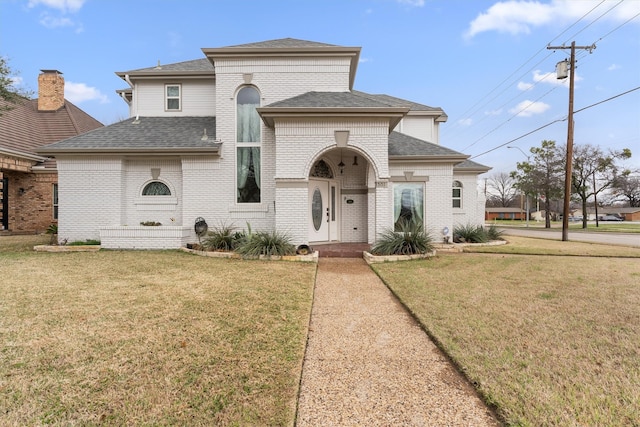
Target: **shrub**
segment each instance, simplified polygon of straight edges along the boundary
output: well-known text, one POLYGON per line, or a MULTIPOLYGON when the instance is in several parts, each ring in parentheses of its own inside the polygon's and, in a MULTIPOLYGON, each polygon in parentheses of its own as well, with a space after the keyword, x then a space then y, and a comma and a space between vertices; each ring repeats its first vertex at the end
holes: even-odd
POLYGON ((208 232, 202 243, 202 245, 205 250, 216 251, 232 251, 236 249, 242 239, 243 234, 235 231, 235 227, 221 222, 219 225, 213 228, 213 230, 208 232))
POLYGON ((45 233, 50 235, 50 240, 49 244, 52 245, 57 244, 58 225, 53 223, 48 226, 48 227, 45 233))
POLYGON ((466 224, 468 225, 459 225, 454 228, 454 232, 453 237, 455 243, 484 243, 489 240, 485 231, 482 226, 478 225, 466 224))
POLYGON ((424 231, 422 224, 413 222, 404 222, 400 224, 400 231, 395 231, 391 228, 387 229, 381 233, 377 242, 372 249, 372 253, 376 255, 409 255, 430 253, 433 249, 433 241, 430 235, 424 231))
POLYGON ((278 256, 291 255, 295 254, 295 247, 291 242, 291 238, 285 233, 276 231, 266 232, 259 232, 253 233, 249 231, 240 242, 238 247, 236 248, 236 252, 245 257, 257 257, 261 255, 270 256, 278 256))
POLYGON ((500 230, 496 227, 493 225, 491 225, 485 230, 488 238, 488 240, 492 241, 499 240, 504 240, 502 236, 503 232, 505 231, 500 230))
POLYGON ((99 245, 102 243, 98 240, 94 239, 88 239, 84 241, 74 241, 66 244, 69 246, 74 246, 93 245, 99 245))

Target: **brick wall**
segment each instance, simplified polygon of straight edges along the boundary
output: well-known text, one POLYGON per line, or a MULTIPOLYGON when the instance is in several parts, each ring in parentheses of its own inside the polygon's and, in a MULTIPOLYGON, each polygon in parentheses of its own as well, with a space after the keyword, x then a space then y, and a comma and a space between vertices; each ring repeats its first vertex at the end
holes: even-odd
POLYGON ((64 106, 64 79, 59 71, 51 70, 46 70, 38 76, 38 111, 55 111, 64 106))
POLYGON ((53 184, 57 183, 57 173, 22 173, 4 170, 2 175, 8 179, 8 208, 9 230, 39 233, 44 232, 53 223, 58 222, 54 219, 53 200, 53 184))

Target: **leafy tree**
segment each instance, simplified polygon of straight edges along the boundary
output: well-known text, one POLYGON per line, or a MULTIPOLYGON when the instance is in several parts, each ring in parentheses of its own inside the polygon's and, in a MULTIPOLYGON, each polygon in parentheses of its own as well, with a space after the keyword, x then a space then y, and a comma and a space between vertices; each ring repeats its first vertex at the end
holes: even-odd
POLYGON ((556 142, 551 140, 543 140, 540 147, 531 147, 530 150, 532 157, 525 162, 517 163, 517 171, 511 172, 511 176, 516 182, 516 187, 526 194, 539 194, 544 195, 545 217, 545 228, 551 228, 551 201, 562 197, 564 193, 564 184, 565 156, 561 147, 556 146, 556 142))
MULTIPOLYGON (((631 158, 631 150, 625 149, 616 151, 612 150, 606 153, 598 147, 588 144, 584 145, 575 145, 573 153, 572 188, 581 200, 583 215, 583 228, 587 228, 587 201, 590 197, 594 197, 594 205, 597 209, 597 196, 604 191, 612 187, 620 174, 620 167, 616 162, 620 160, 631 158)), ((596 212, 596 222, 597 220, 597 211, 596 212)))
POLYGON ((510 174, 503 172, 492 175, 488 179, 488 205, 496 207, 507 207, 512 206, 517 196, 516 182, 510 174))
POLYGON ((24 91, 15 89, 13 85, 13 71, 10 67, 6 58, 5 58, 0 55, 0 115, 2 115, 3 111, 8 111, 12 109, 14 104, 30 97, 31 93, 24 91))
POLYGON ((612 193, 614 197, 614 200, 623 200, 629 204, 629 207, 640 207, 640 171, 625 170, 618 176, 616 178, 612 186, 612 193))

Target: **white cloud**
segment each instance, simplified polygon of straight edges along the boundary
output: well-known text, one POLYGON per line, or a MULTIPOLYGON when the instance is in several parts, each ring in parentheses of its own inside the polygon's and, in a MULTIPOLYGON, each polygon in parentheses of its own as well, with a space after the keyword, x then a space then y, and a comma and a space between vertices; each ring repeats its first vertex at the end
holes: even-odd
POLYGON ((423 7, 425 3, 425 0, 396 0, 398 3, 402 4, 406 4, 412 6, 419 7, 423 7))
POLYGON ((612 71, 617 70, 621 68, 622 67, 617 64, 614 64, 610 65, 607 69, 608 71, 612 71))
MULTIPOLYGON (((532 28, 544 25, 556 25, 563 21, 570 21, 580 18, 595 7, 599 6, 600 0, 552 0, 547 3, 530 0, 509 0, 495 3, 485 12, 480 14, 472 21, 464 34, 465 38, 471 38, 480 33, 488 31, 495 31, 514 35, 521 34, 529 34, 532 28)), ((640 12, 640 1, 630 1, 622 4, 603 17, 616 22, 623 22, 631 18, 640 12)), ((611 2, 603 2, 602 7, 595 11, 596 16, 611 8, 611 2)))
POLYGON ((502 113, 502 109, 496 109, 498 110, 493 110, 485 111, 485 113, 484 114, 488 116, 497 116, 501 114, 502 113))
POLYGON ((470 126, 473 124, 473 120, 470 118, 465 118, 467 119, 462 119, 458 120, 458 123, 463 126, 470 126))
POLYGON ((534 115, 541 114, 550 108, 550 105, 542 102, 536 102, 528 100, 524 100, 515 107, 509 111, 509 112, 518 116, 519 117, 530 117, 534 115))
POLYGON ((87 86, 85 83, 75 83, 68 81, 65 84, 65 98, 74 103, 80 103, 86 101, 91 101, 96 100, 103 104, 109 102, 108 97, 95 88, 87 86))
POLYGON ((526 91, 532 89, 534 85, 531 83, 520 82, 517 84, 517 88, 522 91, 526 91))
POLYGON ((41 17, 39 22, 45 27, 51 29, 63 27, 67 27, 74 26, 74 24, 72 20, 68 18, 64 17, 56 17, 51 15, 45 12, 41 17))
POLYGON ((36 6, 41 5, 51 8, 56 9, 64 13, 69 12, 73 13, 79 11, 82 7, 86 0, 29 0, 28 5, 29 8, 32 8, 36 6))

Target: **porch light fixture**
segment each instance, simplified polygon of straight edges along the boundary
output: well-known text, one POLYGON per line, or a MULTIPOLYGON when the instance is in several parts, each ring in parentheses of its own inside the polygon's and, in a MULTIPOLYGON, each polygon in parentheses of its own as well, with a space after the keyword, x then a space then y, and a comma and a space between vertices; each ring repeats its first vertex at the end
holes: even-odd
POLYGON ((358 166, 357 156, 354 156, 354 160, 352 165, 354 166, 358 166))
POLYGON ((343 174, 345 165, 342 158, 342 149, 341 151, 341 159, 339 163, 338 164, 339 170, 340 168, 340 172, 341 176, 343 174))

